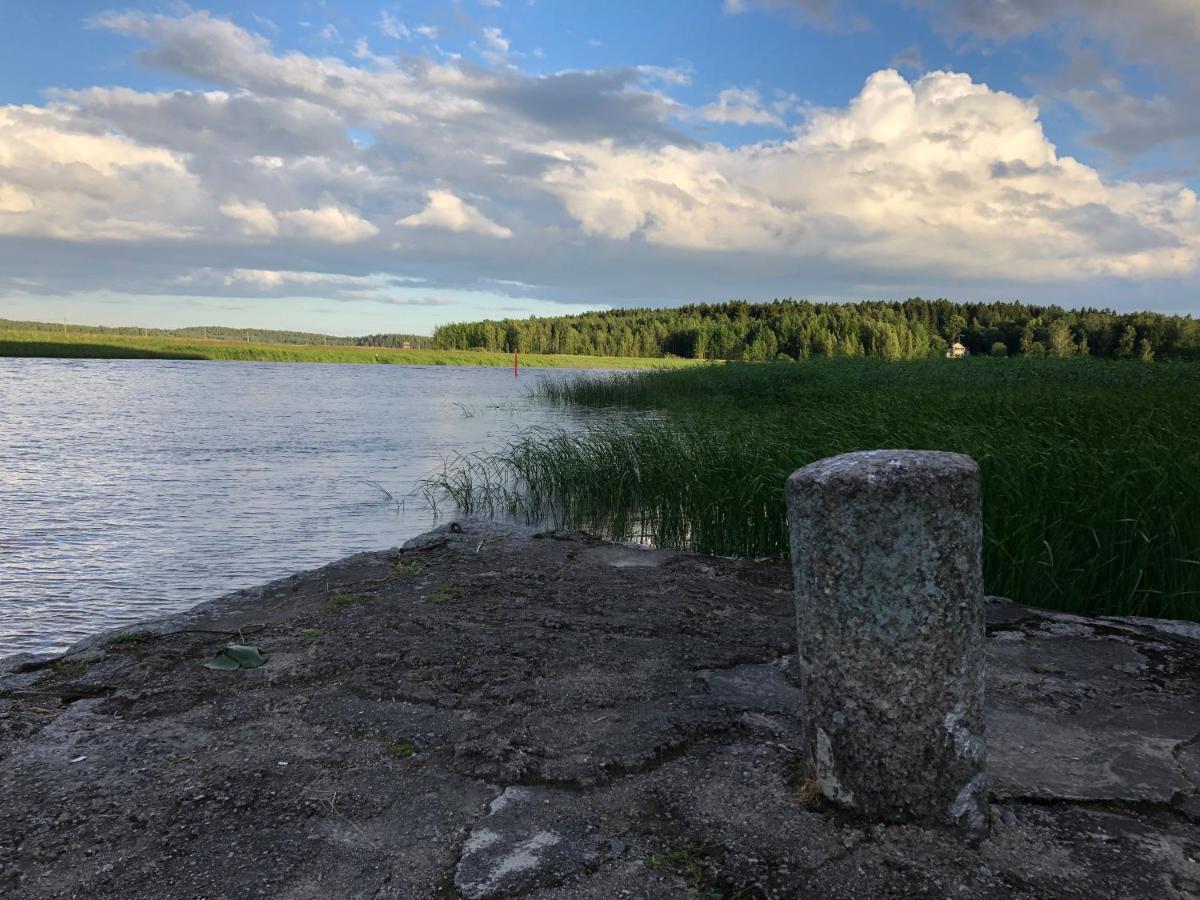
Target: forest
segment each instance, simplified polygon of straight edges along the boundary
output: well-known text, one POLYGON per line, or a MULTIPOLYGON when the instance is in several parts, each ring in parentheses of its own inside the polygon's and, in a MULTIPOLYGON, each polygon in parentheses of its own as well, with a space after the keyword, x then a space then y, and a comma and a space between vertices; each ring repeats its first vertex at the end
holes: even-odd
POLYGON ((1036 306, 1014 302, 970 303, 914 298, 901 302, 869 302, 830 304, 788 299, 762 303, 739 301, 711 304, 693 304, 671 309, 618 309, 566 316, 478 321, 443 325, 434 330, 433 347, 445 349, 641 357, 672 357, 754 361, 835 358, 921 359, 943 354, 952 342, 959 339, 971 354, 1156 359, 1200 359, 1200 322, 1189 316, 1173 316, 1150 312, 1120 313, 1105 309, 1068 310, 1057 306, 1036 306))

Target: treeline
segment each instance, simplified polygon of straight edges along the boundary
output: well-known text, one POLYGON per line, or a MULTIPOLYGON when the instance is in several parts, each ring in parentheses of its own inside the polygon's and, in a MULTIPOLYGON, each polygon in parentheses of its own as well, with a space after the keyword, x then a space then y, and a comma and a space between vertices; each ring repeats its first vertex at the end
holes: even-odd
POLYGON ((1148 312, 1125 314, 1099 309, 1068 310, 1055 306, 1032 306, 1017 302, 977 304, 915 298, 904 301, 822 304, 788 299, 764 303, 732 302, 713 304, 694 304, 672 309, 619 309, 566 316, 457 323, 437 327, 432 340, 435 348, 636 357, 676 357, 735 360, 806 359, 812 357, 873 357, 894 360, 942 355, 956 339, 973 354, 1047 356, 1088 355, 1109 358, 1200 358, 1200 322, 1189 316, 1171 316, 1148 312))
POLYGON ((298 345, 357 346, 420 349, 433 348, 433 340, 430 336, 403 334, 377 334, 358 337, 339 336, 299 331, 218 326, 193 326, 174 329, 148 328, 133 326, 97 326, 0 319, 0 331, 33 331, 54 334, 106 334, 118 336, 148 336, 298 345))
POLYGON ((388 334, 377 334, 354 338, 351 341, 357 346, 375 347, 399 349, 432 349, 434 345, 433 338, 428 336, 386 333, 388 334))

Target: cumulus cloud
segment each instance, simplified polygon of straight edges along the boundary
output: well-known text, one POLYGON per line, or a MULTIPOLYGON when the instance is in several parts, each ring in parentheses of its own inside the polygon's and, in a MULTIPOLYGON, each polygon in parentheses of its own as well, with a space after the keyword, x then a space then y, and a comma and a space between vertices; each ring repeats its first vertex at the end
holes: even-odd
POLYGON ((0 213, 19 214, 30 213, 34 208, 34 199, 30 194, 17 188, 11 184, 0 183, 0 213))
POLYGON ((816 112, 791 141, 732 149, 716 146, 648 154, 596 145, 560 148, 568 163, 551 172, 550 181, 586 233, 702 250, 727 249, 857 259, 863 264, 889 270, 938 267, 956 276, 1070 280, 1087 277, 1177 275, 1196 269, 1200 219, 1195 193, 1185 188, 1104 182, 1095 170, 1058 153, 1043 133, 1034 104, 975 83, 965 75, 934 71, 911 84, 893 70, 874 74, 848 108, 816 112))
MULTIPOLYGON (((896 0, 898 4, 927 12, 934 26, 951 39, 977 45, 996 45, 1037 35, 1057 42, 1072 61, 1039 85, 1046 95, 1069 102, 1097 128, 1091 137, 1094 144, 1128 159, 1162 145, 1200 135, 1200 4, 1193 0, 1145 0, 1136 4, 1123 0, 896 0), (1151 92, 1129 87, 1118 62, 1158 75, 1159 87, 1151 92), (1092 65, 1081 75, 1075 71, 1079 55, 1109 56, 1100 66, 1092 65)), ((789 14, 794 23, 827 27, 867 25, 848 0, 725 0, 724 10, 733 15, 758 10, 789 14)), ((919 48, 913 46, 895 56, 889 65, 919 72, 923 69, 919 48)))
POLYGON ((68 240, 141 240, 155 238, 183 238, 197 227, 189 220, 201 210, 200 180, 187 170, 184 159, 167 149, 144 145, 120 135, 89 130, 59 111, 29 106, 0 107, 0 234, 37 235, 68 240))
POLYGON ((303 208, 281 212, 278 217, 286 234, 293 237, 339 244, 355 243, 374 236, 379 233, 378 227, 360 216, 356 211, 328 203, 315 209, 303 208))
POLYGON ((428 203, 422 211, 400 219, 396 224, 406 227, 425 227, 440 228, 459 233, 470 232, 503 239, 512 237, 511 230, 492 221, 477 209, 449 191, 432 189, 428 194, 428 203))
POLYGON ((120 12, 96 21, 145 42, 141 60, 203 85, 158 93, 115 87, 55 92, 44 106, 0 106, 0 269, 8 280, 49 279, 46 291, 105 287, 132 293, 295 291, 396 303, 393 287, 349 281, 378 273, 417 279, 424 288, 492 291, 580 302, 851 292, 860 284, 986 285, 1073 284, 1090 278, 1195 276, 1200 235, 1196 196, 1184 186, 1111 179, 1058 151, 1043 132, 1035 103, 945 71, 910 80, 891 70, 875 73, 845 106, 807 111, 803 125, 778 131, 774 140, 728 146, 700 141, 705 121, 780 128, 799 100, 732 87, 692 107, 670 96, 690 78, 690 67, 639 67, 533 75, 514 69, 410 56, 398 61, 367 54, 353 61, 275 49, 266 38, 205 13, 172 17, 120 12))
POLYGON ((259 201, 244 202, 233 199, 222 202, 218 208, 221 214, 237 221, 242 234, 254 237, 276 237, 279 232, 279 221, 266 205, 259 201))

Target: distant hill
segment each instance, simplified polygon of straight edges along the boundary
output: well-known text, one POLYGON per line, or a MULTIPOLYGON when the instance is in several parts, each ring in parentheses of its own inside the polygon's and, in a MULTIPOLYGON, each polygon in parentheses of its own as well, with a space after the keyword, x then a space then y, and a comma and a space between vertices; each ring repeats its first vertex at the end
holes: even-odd
POLYGON ((144 328, 133 326, 98 326, 12 320, 0 318, 0 331, 31 331, 64 334, 109 334, 117 336, 148 336, 277 344, 378 347, 387 348, 427 349, 433 348, 433 338, 423 335, 401 334, 376 334, 357 337, 336 336, 310 332, 216 326, 194 326, 175 329, 144 328))

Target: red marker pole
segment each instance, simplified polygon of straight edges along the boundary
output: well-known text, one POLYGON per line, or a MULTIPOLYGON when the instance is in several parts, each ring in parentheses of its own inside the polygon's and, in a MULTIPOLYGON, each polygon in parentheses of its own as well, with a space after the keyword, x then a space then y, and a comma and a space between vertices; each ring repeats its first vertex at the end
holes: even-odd
POLYGON ((513 363, 514 378, 519 377, 519 351, 514 351, 514 365, 513 363))

